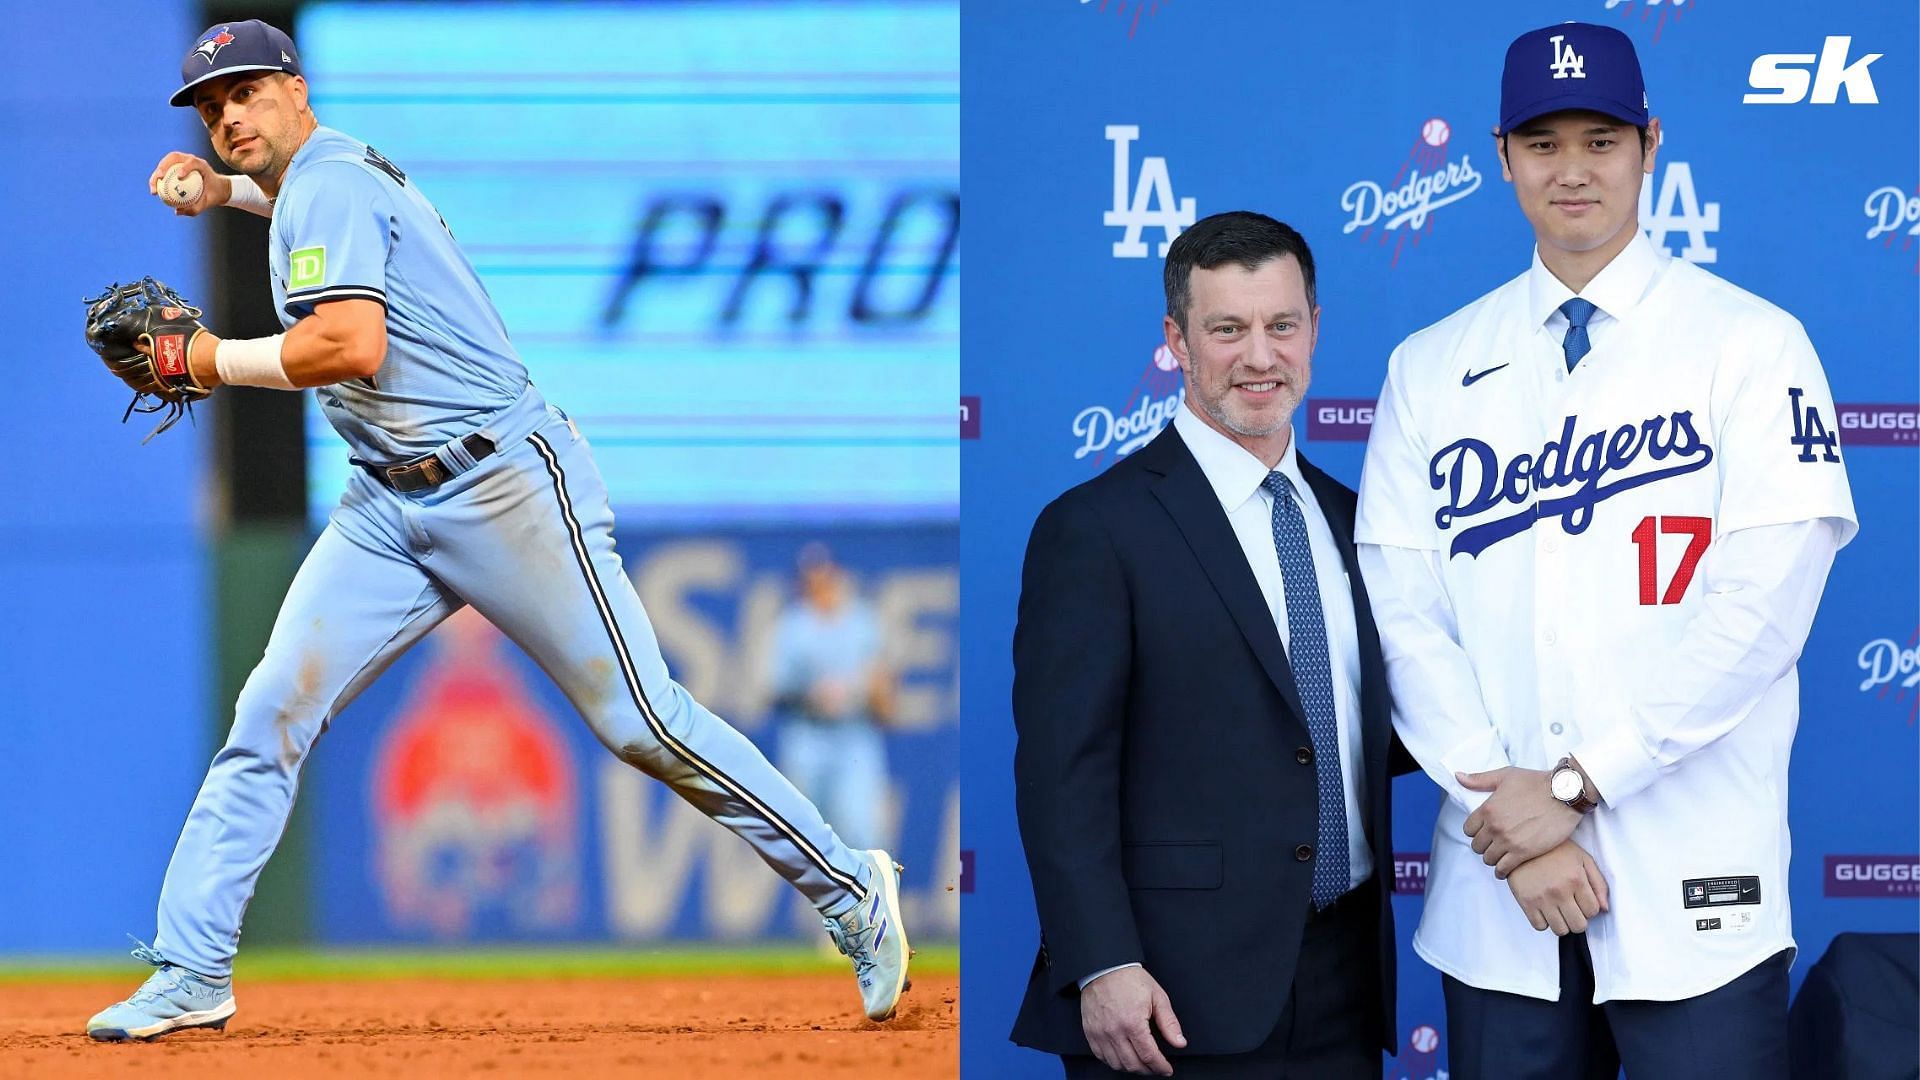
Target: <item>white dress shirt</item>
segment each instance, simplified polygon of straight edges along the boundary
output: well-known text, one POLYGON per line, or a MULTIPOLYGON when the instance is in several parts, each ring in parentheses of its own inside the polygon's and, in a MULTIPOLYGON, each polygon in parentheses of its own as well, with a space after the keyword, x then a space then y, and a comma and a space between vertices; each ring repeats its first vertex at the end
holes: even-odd
POLYGON ((1786 780, 1798 709, 1796 663, 1834 555, 1858 529, 1839 448, 1816 438, 1837 423, 1822 367, 1799 323, 1783 311, 1689 264, 1669 259, 1639 235, 1580 293, 1599 308, 1588 326, 1592 350, 1569 374, 1560 348, 1567 322, 1555 309, 1573 294, 1535 259, 1530 271, 1404 342, 1393 354, 1367 450, 1356 535, 1394 692, 1396 728, 1408 749, 1447 794, 1435 830, 1426 904, 1413 946, 1427 962, 1470 985, 1551 1000, 1558 998, 1557 939, 1530 926, 1507 888, 1471 849, 1461 823, 1486 796, 1464 790, 1452 775, 1511 766, 1546 770, 1567 753, 1582 762, 1603 802, 1573 833, 1608 878, 1612 906, 1588 928, 1596 999, 1682 1000, 1718 988, 1791 943, 1786 780))
MULTIPOLYGON (((1373 861, 1360 809, 1365 795, 1359 688, 1361 684, 1359 649, 1351 588, 1336 541, 1315 496, 1300 471, 1296 451, 1297 440, 1290 431, 1287 449, 1277 468, 1291 484, 1306 524, 1326 629, 1348 837, 1348 855, 1351 885, 1357 886, 1373 874, 1373 861)), ((1217 496, 1250 566, 1288 654, 1292 653, 1284 580, 1272 528, 1273 496, 1263 486, 1269 470, 1256 456, 1203 422, 1188 403, 1178 409, 1173 424, 1217 496)), ((1105 969, 1080 979, 1081 988, 1108 973, 1134 964, 1105 969)))

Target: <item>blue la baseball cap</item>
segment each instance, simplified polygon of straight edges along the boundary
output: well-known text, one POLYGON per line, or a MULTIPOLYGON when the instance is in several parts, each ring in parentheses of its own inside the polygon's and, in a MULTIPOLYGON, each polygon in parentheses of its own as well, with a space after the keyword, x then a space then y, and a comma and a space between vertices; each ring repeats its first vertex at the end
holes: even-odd
POLYGON ((1568 110, 1592 110, 1642 128, 1648 125, 1648 104, 1641 68, 1631 39, 1615 28, 1576 22, 1569 22, 1528 32, 1513 41, 1507 50, 1502 81, 1499 133, 1506 134, 1520 124, 1549 113, 1568 110))
POLYGON ((296 75, 301 74, 298 53, 287 34, 259 19, 216 24, 204 32, 182 61, 182 87, 170 98, 170 104, 177 107, 191 107, 193 89, 200 84, 225 75, 249 71, 281 71, 296 75))

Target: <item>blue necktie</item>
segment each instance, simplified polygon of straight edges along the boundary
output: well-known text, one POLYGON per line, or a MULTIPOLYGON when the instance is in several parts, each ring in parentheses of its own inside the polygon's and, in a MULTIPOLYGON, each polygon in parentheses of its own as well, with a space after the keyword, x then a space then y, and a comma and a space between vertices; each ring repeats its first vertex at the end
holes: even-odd
POLYGON ((1563 341, 1563 349, 1568 371, 1572 371, 1577 364, 1591 349, 1587 327, 1590 319, 1597 309, 1593 303, 1576 296, 1562 304, 1558 309, 1570 322, 1563 341))
POLYGON ((1325 908, 1351 887, 1347 825, 1326 625, 1304 516, 1294 499, 1292 485, 1281 472, 1270 472, 1262 485, 1272 494, 1272 529, 1282 572, 1289 632, 1288 657, 1305 712, 1316 766, 1318 799, 1318 839, 1311 894, 1315 909, 1325 908))

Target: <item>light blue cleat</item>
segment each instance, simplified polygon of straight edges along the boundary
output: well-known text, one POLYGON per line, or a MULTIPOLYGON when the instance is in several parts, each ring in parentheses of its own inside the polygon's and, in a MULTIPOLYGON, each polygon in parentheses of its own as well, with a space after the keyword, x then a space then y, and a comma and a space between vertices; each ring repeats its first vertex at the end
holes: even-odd
POLYGON ((175 1030, 202 1027, 223 1030, 236 1009, 230 978, 216 982, 168 962, 158 952, 138 941, 131 955, 158 968, 131 997, 98 1013, 88 1022, 87 1034, 96 1041, 152 1040, 175 1030))
POLYGON ((898 894, 899 873, 903 870, 885 850, 873 849, 862 853, 873 869, 866 898, 844 916, 824 919, 826 929, 839 951, 851 959, 860 987, 866 1017, 877 1022, 893 1018, 902 992, 909 987, 908 966, 912 954, 900 913, 898 894))

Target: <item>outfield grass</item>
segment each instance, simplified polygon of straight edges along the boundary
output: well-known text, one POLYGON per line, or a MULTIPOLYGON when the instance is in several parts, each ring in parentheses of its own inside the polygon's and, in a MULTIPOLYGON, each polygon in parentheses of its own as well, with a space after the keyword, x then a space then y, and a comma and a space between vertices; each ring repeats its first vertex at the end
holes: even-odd
MULTIPOLYGON (((235 976, 244 980, 441 978, 698 976, 716 974, 799 974, 839 972, 847 961, 807 945, 793 945, 634 947, 472 947, 433 949, 257 947, 243 950, 235 964, 235 976)), ((142 967, 137 961, 90 956, 0 958, 0 983, 125 980, 139 975, 142 967)), ((951 975, 959 970, 959 954, 956 945, 917 946, 913 972, 951 975)))

